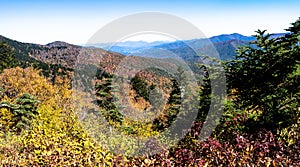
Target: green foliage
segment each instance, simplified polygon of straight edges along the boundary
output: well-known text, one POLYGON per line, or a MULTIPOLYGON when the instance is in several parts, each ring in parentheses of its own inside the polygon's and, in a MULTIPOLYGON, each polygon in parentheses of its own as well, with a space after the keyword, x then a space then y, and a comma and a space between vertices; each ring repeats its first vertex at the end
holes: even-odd
POLYGON ((291 32, 282 37, 274 38, 270 38, 271 35, 259 30, 255 36, 257 40, 248 46, 242 47, 238 50, 238 54, 236 59, 227 63, 227 77, 230 88, 236 90, 236 98, 235 102, 245 109, 250 110, 258 110, 263 111, 257 120, 249 119, 248 125, 255 128, 262 127, 276 131, 277 128, 287 127, 296 121, 293 116, 297 112, 297 108, 299 91, 299 79, 292 79, 289 77, 296 69, 300 59, 299 55, 300 51, 299 46, 299 25, 300 19, 288 30, 291 32))
POLYGON ((6 78, 1 81, 1 86, 4 87, 4 96, 2 100, 7 102, 1 102, 0 115, 0 124, 2 125, 22 128, 22 132, 15 133, 0 127, 0 164, 6 166, 96 166, 112 166, 113 156, 107 151, 102 148, 82 130, 81 126, 78 122, 70 101, 71 92, 67 84, 57 78, 56 85, 53 85, 39 75, 39 71, 32 68, 24 69, 17 68, 6 70, 0 76, 0 78, 6 78), (30 93, 35 95, 41 100, 41 104, 31 95, 22 93, 26 91, 20 88, 24 88, 30 93), (24 82, 23 77, 25 77, 32 82, 24 82), (8 90, 14 93, 9 94, 8 90), (8 94, 11 96, 7 97, 8 94))
POLYGON ((107 78, 102 78, 101 83, 98 83, 95 87, 97 93, 96 94, 98 97, 97 104, 98 102, 99 107, 101 107, 103 116, 112 124, 118 123, 121 124, 123 120, 123 116, 122 115, 118 110, 118 109, 114 103, 115 99, 116 98, 112 92, 112 76, 108 76, 107 78))
POLYGON ((37 111, 37 107, 39 103, 34 97, 28 94, 24 94, 19 98, 17 98, 15 102, 18 106, 14 106, 14 108, 12 111, 13 115, 12 121, 15 122, 15 127, 19 130, 20 130, 29 126, 34 118, 38 113, 37 111))
POLYGON ((147 101, 149 101, 149 93, 150 89, 148 87, 146 82, 142 80, 139 76, 136 76, 131 79, 130 84, 131 84, 133 89, 136 91, 137 95, 137 97, 134 98, 137 98, 138 96, 144 98, 147 101))
POLYGON ((184 71, 182 68, 183 67, 178 67, 177 71, 171 80, 172 84, 172 91, 170 92, 170 96, 168 100, 167 105, 169 106, 165 111, 161 111, 161 113, 158 117, 154 119, 153 124, 153 129, 158 131, 162 131, 172 125, 177 117, 181 107, 182 103, 182 98, 183 92, 182 88, 183 88, 185 82, 184 71))
POLYGON ((17 62, 14 56, 14 52, 12 47, 7 44, 6 42, 2 41, 0 43, 0 74, 4 69, 9 68, 11 68, 17 66, 17 62))
POLYGON ((34 99, 36 98, 28 94, 24 94, 19 98, 16 99, 13 104, 6 102, 1 102, 0 104, 0 108, 5 108, 9 110, 11 112, 12 116, 11 120, 9 120, 13 123, 10 125, 10 129, 14 130, 12 131, 20 132, 25 129, 29 129, 28 128, 34 118, 38 113, 37 110, 37 105, 40 102, 34 99))
POLYGON ((204 122, 209 111, 209 110, 211 103, 211 83, 209 74, 208 67, 203 64, 199 64, 199 65, 203 71, 203 82, 199 91, 199 110, 197 118, 198 123, 199 122, 204 122))

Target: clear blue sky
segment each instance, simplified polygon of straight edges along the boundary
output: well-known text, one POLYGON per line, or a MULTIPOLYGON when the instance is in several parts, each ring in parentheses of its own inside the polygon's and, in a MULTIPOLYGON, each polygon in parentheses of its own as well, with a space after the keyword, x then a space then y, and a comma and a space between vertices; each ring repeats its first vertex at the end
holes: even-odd
POLYGON ((1 23, 0 30, 0 34, 10 38, 24 42, 28 42, 44 44, 58 40, 76 44, 83 44, 98 30, 103 26, 117 18, 131 14, 148 11, 154 11, 173 14, 187 20, 198 27, 207 37, 221 34, 238 33, 246 35, 252 35, 256 29, 266 29, 271 33, 284 32, 285 29, 300 16, 300 0, 253 0, 249 1, 235 0, 209 0, 205 1, 197 0, 172 0, 168 1, 164 0, 153 0, 149 1, 137 0, 108 0, 104 1, 96 0, 77 1, 67 0, 54 0, 50 1, 36 0, 27 1, 15 0, 10 0, 4 1, 0 0, 0 17, 1 23))

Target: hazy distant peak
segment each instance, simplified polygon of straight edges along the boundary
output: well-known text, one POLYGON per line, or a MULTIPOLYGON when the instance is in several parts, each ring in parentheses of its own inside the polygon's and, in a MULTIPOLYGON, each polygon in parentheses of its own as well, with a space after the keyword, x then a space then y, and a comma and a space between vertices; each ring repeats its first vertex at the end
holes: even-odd
POLYGON ((46 46, 51 47, 63 47, 74 46, 76 46, 62 41, 57 41, 50 43, 46 44, 46 46))
POLYGON ((224 34, 216 36, 214 36, 210 38, 209 39, 213 42, 222 42, 229 41, 235 39, 243 41, 250 41, 255 40, 255 37, 249 36, 245 36, 238 33, 234 33, 232 34, 224 34))

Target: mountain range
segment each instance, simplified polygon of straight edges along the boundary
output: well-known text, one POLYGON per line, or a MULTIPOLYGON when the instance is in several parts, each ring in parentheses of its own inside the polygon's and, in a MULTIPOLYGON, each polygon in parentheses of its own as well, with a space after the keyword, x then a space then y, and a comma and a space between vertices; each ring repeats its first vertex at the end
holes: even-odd
MULTIPOLYGON (((124 58, 127 55, 132 55, 140 57, 153 58, 166 58, 163 62, 176 62, 175 58, 181 58, 186 61, 190 62, 194 62, 199 59, 199 56, 205 55, 212 56, 216 51, 219 55, 218 56, 223 60, 229 60, 234 58, 236 54, 236 49, 240 46, 248 44, 250 42, 255 40, 255 37, 251 36, 246 36, 236 33, 232 34, 227 34, 206 38, 170 42, 166 41, 147 42, 143 41, 131 41, 115 43, 94 44, 87 46, 82 46, 70 44, 60 41, 53 42, 45 45, 19 42, 0 35, 0 41, 5 41, 14 49, 15 55, 21 67, 34 66, 40 68, 45 76, 54 76, 58 74, 64 75, 73 70, 78 55, 82 52, 87 52, 91 55, 97 56, 101 56, 105 59, 111 59, 113 63, 116 60, 124 58)), ((273 34, 272 37, 284 36, 282 32, 281 34, 273 34)))
MULTIPOLYGON (((100 48, 90 47, 86 47, 75 45, 60 41, 56 41, 45 45, 36 44, 19 42, 0 35, 0 41, 4 41, 9 44, 12 48, 14 52, 15 58, 17 59, 19 66, 25 68, 31 66, 35 68, 40 69, 42 74, 53 81, 55 81, 56 76, 66 76, 70 78, 74 75, 74 69, 76 69, 76 65, 82 65, 89 64, 91 68, 98 67, 100 71, 107 73, 113 73, 116 68, 122 59, 126 58, 126 56, 122 54, 115 52, 111 52, 100 48)), ((137 56, 130 56, 130 60, 133 64, 149 62, 156 63, 160 64, 162 66, 175 68, 178 63, 175 59, 167 59, 162 61, 158 61, 154 59, 145 58, 137 56)))
MULTIPOLYGON (((143 41, 132 41, 113 43, 90 44, 89 46, 99 47, 109 51, 118 52, 125 55, 132 55, 146 57, 158 58, 162 58, 179 57, 185 60, 189 60, 193 61, 199 57, 199 55, 210 55, 212 51, 218 54, 217 56, 222 60, 229 60, 234 58, 236 54, 235 52, 238 47, 244 45, 248 44, 250 42, 255 40, 255 37, 251 36, 246 36, 236 33, 231 34, 226 34, 215 36, 208 38, 195 39, 170 42, 166 41, 147 42, 143 41)), ((285 35, 283 33, 272 34, 272 38, 285 35)))

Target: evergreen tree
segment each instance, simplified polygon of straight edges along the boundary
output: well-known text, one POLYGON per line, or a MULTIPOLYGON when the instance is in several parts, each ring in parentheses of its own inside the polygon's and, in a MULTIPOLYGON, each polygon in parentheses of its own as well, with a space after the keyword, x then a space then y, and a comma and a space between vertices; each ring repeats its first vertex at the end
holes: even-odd
POLYGON ((184 74, 184 69, 180 66, 179 66, 176 72, 171 80, 172 82, 172 91, 170 92, 170 96, 167 103, 170 107, 159 116, 161 117, 156 118, 153 122, 153 126, 155 130, 161 131, 168 127, 172 125, 176 119, 180 110, 182 106, 182 99, 184 95, 184 88, 186 80, 186 78, 184 74))
POLYGON ((267 34, 266 31, 257 30, 256 41, 255 41, 249 45, 239 49, 236 59, 227 63, 227 77, 230 88, 235 90, 236 104, 247 110, 254 110, 262 112, 255 121, 250 119, 249 126, 255 127, 259 126, 276 131, 277 128, 287 126, 295 121, 293 115, 297 112, 299 112, 297 108, 299 91, 299 79, 291 79, 291 74, 295 71, 300 60, 299 38, 300 30, 300 20, 294 22, 292 27, 288 29, 289 33, 282 37, 275 38, 271 38, 271 34, 267 34))
POLYGON ((102 113, 105 118, 112 124, 115 123, 119 123, 121 124, 123 120, 123 116, 119 111, 117 106, 115 105, 114 100, 118 99, 117 98, 112 92, 113 87, 112 82, 112 80, 113 76, 109 76, 106 78, 107 77, 102 78, 102 79, 101 83, 100 83, 95 86, 96 90, 96 94, 98 99, 97 102, 100 108, 101 106, 102 110, 102 113))
POLYGON ((14 56, 13 48, 6 43, 7 42, 1 41, 0 44, 0 74, 4 69, 9 68, 11 68, 17 66, 17 62, 14 56))
POLYGON ((132 86, 132 87, 136 92, 137 96, 134 98, 140 97, 144 98, 147 101, 149 101, 149 93, 150 91, 147 86, 147 83, 138 76, 136 76, 131 79, 130 83, 132 86))
POLYGON ((17 98, 13 104, 6 102, 1 102, 0 104, 0 108, 6 108, 10 110, 13 115, 12 119, 13 123, 12 127, 11 128, 17 132, 21 132, 23 129, 27 129, 30 125, 35 116, 38 114, 37 110, 37 106, 38 106, 40 102, 33 96, 29 94, 25 94, 18 98, 17 98))

